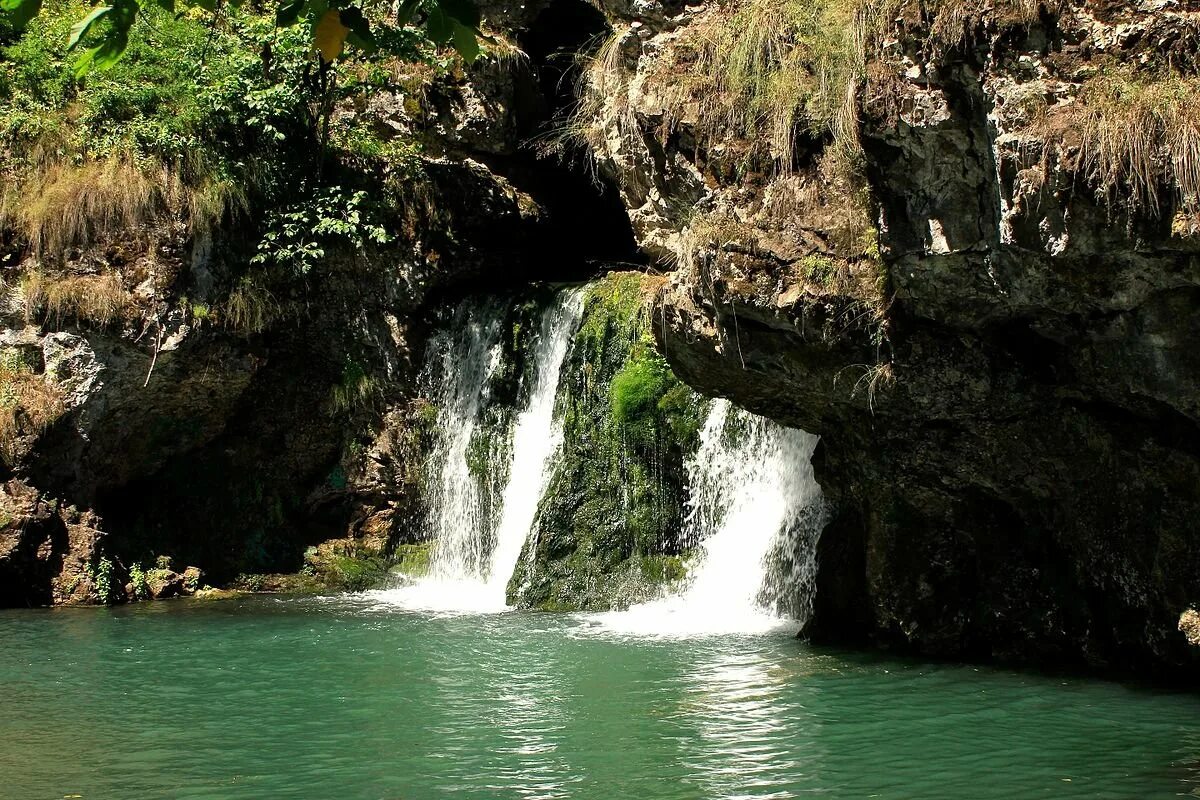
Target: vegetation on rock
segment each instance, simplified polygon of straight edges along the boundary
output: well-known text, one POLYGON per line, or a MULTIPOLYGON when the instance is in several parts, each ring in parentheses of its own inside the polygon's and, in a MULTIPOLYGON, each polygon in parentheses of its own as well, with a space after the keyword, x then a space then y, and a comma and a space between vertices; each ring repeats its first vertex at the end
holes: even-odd
POLYGON ((62 413, 64 409, 61 393, 37 371, 23 350, 12 348, 0 353, 0 459, 6 467, 15 464, 31 440, 47 429, 62 413))
POLYGON ((682 576, 681 544, 677 539, 683 515, 685 459, 697 446, 703 400, 680 383, 655 349, 650 333, 650 302, 659 282, 638 273, 615 273, 589 287, 581 324, 563 372, 559 400, 564 436, 562 453, 541 504, 533 532, 509 585, 510 600, 528 607, 548 609, 606 609, 647 599, 682 576))
MULTIPOLYGON (((280 317, 305 276, 333 249, 360 254, 389 242, 383 221, 405 216, 407 199, 419 183, 419 145, 384 133, 359 115, 338 112, 407 80, 398 64, 418 64, 434 79, 454 63, 410 28, 391 32, 386 52, 328 64, 313 62, 307 36, 297 28, 278 29, 272 17, 249 9, 226 8, 212 25, 150 7, 140 10, 148 23, 132 29, 119 64, 79 81, 62 55, 63 43, 83 4, 70 0, 56 0, 22 33, 0 27, 0 104, 7 110, 0 128, 0 170, 7 184, 0 202, 0 228, 11 231, 39 267, 43 287, 102 275, 110 308, 94 311, 69 297, 55 309, 54 297, 34 291, 28 305, 31 315, 104 326, 121 317, 158 314, 144 295, 135 301, 128 292, 149 276, 158 295, 174 293, 187 245, 200 242, 222 226, 239 228, 258 251, 224 276, 225 298, 201 296, 206 316, 243 332, 259 333, 280 317)), ((68 295, 95 295, 94 287, 64 285, 68 295)))
POLYGON ((1072 104, 1043 111, 1035 123, 1057 156, 1079 172, 1105 202, 1157 218, 1165 207, 1174 210, 1176 234, 1200 235, 1200 75, 1184 75, 1170 69, 1155 73, 1135 73, 1123 67, 1104 68, 1082 83, 1072 104))

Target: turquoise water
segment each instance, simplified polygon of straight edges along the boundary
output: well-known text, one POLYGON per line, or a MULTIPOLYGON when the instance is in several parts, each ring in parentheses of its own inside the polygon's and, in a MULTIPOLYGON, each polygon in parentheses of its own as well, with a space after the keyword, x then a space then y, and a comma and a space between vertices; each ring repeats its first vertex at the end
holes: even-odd
POLYGON ((962 666, 925 664, 812 648, 785 635, 677 640, 632 639, 603 633, 584 617, 516 613, 479 617, 441 618, 367 606, 364 600, 246 599, 224 602, 168 602, 122 608, 0 612, 0 798, 24 800, 64 798, 312 798, 316 799, 527 798, 1143 798, 1185 796, 1200 788, 1200 698, 1099 681, 1057 678, 962 666))

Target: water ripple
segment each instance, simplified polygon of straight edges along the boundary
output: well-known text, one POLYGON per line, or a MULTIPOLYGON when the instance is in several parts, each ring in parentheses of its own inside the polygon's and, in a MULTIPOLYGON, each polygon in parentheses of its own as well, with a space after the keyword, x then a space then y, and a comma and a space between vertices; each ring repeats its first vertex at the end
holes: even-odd
POLYGON ((228 604, 176 603, 168 613, 143 607, 105 611, 0 613, 0 686, 0 798, 127 797, 180 800, 258 800, 265 797, 345 800, 567 798, 571 800, 831 797, 836 798, 1110 798, 1122 800, 1186 795, 1200 787, 1200 702, 1196 697, 1097 682, 891 660, 808 648, 784 634, 675 640, 581 633, 579 618, 521 613, 439 616, 382 609, 370 599, 283 601, 253 598, 228 604))

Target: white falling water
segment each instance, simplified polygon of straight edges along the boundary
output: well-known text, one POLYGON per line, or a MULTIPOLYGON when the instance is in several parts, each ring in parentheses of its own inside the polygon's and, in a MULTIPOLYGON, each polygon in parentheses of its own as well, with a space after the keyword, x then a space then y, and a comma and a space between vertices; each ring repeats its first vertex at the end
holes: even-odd
POLYGON ((491 556, 486 592, 504 604, 506 587, 519 558, 522 548, 535 520, 537 508, 551 476, 553 458, 562 445, 562 426, 554 419, 555 403, 561 372, 582 313, 583 291, 563 292, 543 317, 535 357, 536 375, 528 406, 521 414, 515 425, 509 478, 502 497, 502 513, 496 534, 496 543, 491 556))
POLYGON ((635 606, 626 611, 592 616, 602 630, 640 635, 685 636, 767 632, 781 628, 795 629, 811 614, 816 567, 816 544, 822 523, 823 507, 820 489, 814 477, 810 460, 818 438, 800 430, 790 429, 733 407, 725 400, 714 401, 701 434, 701 445, 688 466, 690 493, 685 541, 699 542, 701 551, 685 589, 678 595, 635 606))
POLYGON ((461 309, 452 330, 441 332, 431 339, 428 350, 430 379, 437 388, 435 400, 439 409, 437 424, 441 434, 430 457, 429 501, 439 512, 429 517, 430 533, 435 543, 432 571, 438 580, 451 583, 477 575, 484 567, 481 557, 491 529, 487 497, 468 464, 468 451, 487 401, 489 381, 500 362, 501 308, 495 304, 480 306, 468 304, 461 309))
POLYGON ((376 599, 416 609, 455 613, 482 613, 506 610, 506 588, 533 522, 552 469, 552 460, 561 445, 562 431, 553 414, 562 367, 582 313, 583 292, 562 292, 542 317, 533 357, 536 374, 525 406, 515 421, 507 481, 502 492, 497 525, 468 463, 468 446, 486 408, 488 381, 499 363, 499 314, 485 313, 482 320, 469 317, 466 330, 454 341, 447 338, 433 342, 431 352, 440 354, 441 380, 439 426, 443 434, 430 462, 437 479, 429 495, 435 544, 429 577, 409 586, 373 593, 376 599))

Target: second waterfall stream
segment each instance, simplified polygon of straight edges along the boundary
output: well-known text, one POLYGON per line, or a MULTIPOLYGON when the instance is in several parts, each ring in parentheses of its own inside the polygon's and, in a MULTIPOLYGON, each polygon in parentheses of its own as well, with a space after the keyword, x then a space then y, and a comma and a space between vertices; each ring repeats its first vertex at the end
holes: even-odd
MULTIPOLYGON (((587 288, 558 291, 537 315, 536 334, 524 339, 519 357, 513 359, 513 305, 496 300, 468 300, 431 340, 426 353, 425 380, 438 412, 434 445, 425 466, 428 519, 424 528, 433 542, 428 574, 399 587, 370 593, 373 599, 415 610, 456 614, 507 611, 509 583, 536 522, 562 453, 564 407, 569 401, 564 365, 588 354, 571 352, 585 309, 587 288)), ((702 416, 697 445, 686 461, 686 498, 677 538, 688 578, 668 588, 668 595, 625 609, 587 615, 584 629, 638 635, 667 636, 762 632, 803 622, 811 612, 816 563, 816 544, 823 521, 823 502, 809 462, 818 437, 752 415, 723 400, 699 401, 702 416)))

